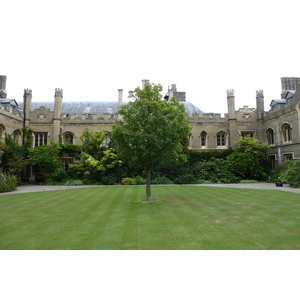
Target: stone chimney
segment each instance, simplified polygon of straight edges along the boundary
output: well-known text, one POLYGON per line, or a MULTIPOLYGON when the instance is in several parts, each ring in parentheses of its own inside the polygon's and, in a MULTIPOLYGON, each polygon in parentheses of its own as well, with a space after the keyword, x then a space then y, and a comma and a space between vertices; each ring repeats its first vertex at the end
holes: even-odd
POLYGON ((5 99, 7 98, 6 89, 6 78, 8 78, 4 75, 0 75, 0 98, 5 99))
POLYGON ((32 101, 32 90, 30 89, 24 89, 23 103, 24 121, 23 127, 29 127, 30 118, 30 114, 32 101))
POLYGON ((123 104, 123 90, 122 89, 118 89, 118 108, 120 109, 123 104))
POLYGON ((177 89, 176 84, 172 84, 171 87, 172 88, 168 90, 168 94, 169 98, 167 99, 171 99, 172 97, 176 97, 176 100, 181 102, 185 102, 186 100, 186 93, 184 92, 178 92, 177 89))
POLYGON ((143 79, 142 82, 142 88, 143 90, 145 88, 145 84, 150 82, 149 81, 148 79, 143 79))
POLYGON ((256 104, 257 118, 258 122, 260 120, 262 120, 264 111, 264 95, 263 90, 257 90, 256 93, 256 104))
POLYGON ((228 116, 229 120, 236 119, 235 112, 235 98, 234 91, 233 89, 229 89, 228 91, 227 89, 227 100, 228 112, 228 116))
POLYGON ((54 110, 53 129, 53 141, 59 143, 61 130, 60 129, 61 122, 62 106, 63 90, 59 88, 58 87, 55 91, 54 110))

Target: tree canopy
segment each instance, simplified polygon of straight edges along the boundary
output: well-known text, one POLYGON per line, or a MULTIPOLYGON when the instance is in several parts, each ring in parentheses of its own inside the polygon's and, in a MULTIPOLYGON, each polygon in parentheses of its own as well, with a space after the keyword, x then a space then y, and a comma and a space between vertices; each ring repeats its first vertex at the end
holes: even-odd
POLYGON ((185 150, 188 144, 188 138, 190 131, 189 123, 185 116, 185 111, 184 106, 177 101, 175 97, 167 100, 162 97, 162 86, 148 83, 146 83, 143 89, 139 88, 129 92, 129 97, 134 100, 128 104, 123 106, 119 111, 121 118, 113 127, 112 137, 113 145, 121 159, 125 162, 134 167, 143 167, 147 175, 146 199, 149 200, 151 196, 151 172, 153 168, 163 164, 171 164, 186 160, 185 150))

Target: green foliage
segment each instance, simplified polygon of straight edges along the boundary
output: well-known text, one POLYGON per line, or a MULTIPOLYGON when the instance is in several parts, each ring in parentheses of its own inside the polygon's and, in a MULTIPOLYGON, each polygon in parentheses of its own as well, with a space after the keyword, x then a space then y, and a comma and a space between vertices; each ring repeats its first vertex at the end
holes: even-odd
POLYGON ((18 182, 21 182, 22 178, 22 173, 23 169, 28 163, 26 159, 26 149, 22 146, 15 142, 11 136, 12 135, 6 134, 5 135, 5 143, 1 143, 0 148, 1 151, 3 151, 2 154, 0 164, 4 172, 11 174, 16 175, 18 179, 18 182))
POLYGON ((275 183, 277 181, 282 179, 281 177, 284 171, 286 170, 287 166, 283 164, 284 165, 278 165, 274 168, 276 169, 271 170, 269 178, 268 177, 267 182, 271 183, 275 183))
POLYGON ((82 152, 82 147, 78 145, 70 144, 60 144, 61 150, 61 154, 62 156, 75 157, 79 157, 80 153, 81 150, 82 152))
POLYGON ((238 176, 244 179, 256 179, 261 177, 263 171, 262 168, 259 163, 254 154, 249 152, 235 152, 228 157, 228 161, 231 171, 238 176))
POLYGON ((127 105, 124 105, 118 113, 123 117, 113 127, 112 137, 113 145, 121 159, 133 167, 143 167, 147 175, 146 197, 150 197, 151 171, 156 167, 163 164, 168 165, 180 162, 186 160, 186 155, 183 151, 187 148, 188 138, 190 131, 189 123, 185 116, 184 106, 177 101, 174 97, 168 101, 164 99, 161 94, 163 86, 146 83, 144 89, 137 88, 133 91, 129 91, 129 97, 135 100, 127 105))
POLYGON ((101 179, 100 183, 104 185, 113 185, 118 183, 118 179, 113 175, 111 174, 107 174, 109 175, 105 175, 101 177, 101 179))
POLYGON ((252 137, 242 137, 237 143, 237 151, 239 152, 246 153, 250 153, 254 155, 258 160, 263 160, 267 159, 269 151, 269 147, 267 145, 263 144, 260 143, 259 140, 256 139, 252 137))
POLYGON ((168 178, 164 176, 159 176, 152 180, 151 181, 152 184, 172 184, 173 182, 168 178))
POLYGON ((230 155, 227 157, 230 168, 233 173, 243 179, 262 179, 266 177, 266 173, 263 167, 263 164, 267 159, 269 151, 269 146, 262 144, 256 139, 251 137, 244 137, 238 141, 237 145, 238 145, 237 149, 230 155))
POLYGON ((60 172, 62 169, 62 163, 60 158, 60 154, 61 148, 57 143, 52 142, 51 145, 44 145, 37 147, 33 148, 29 148, 28 161, 31 165, 35 166, 37 171, 37 181, 45 183, 52 182, 52 174, 56 174, 56 172, 60 172))
POLYGON ((122 184, 125 185, 135 185, 136 183, 135 179, 133 178, 123 178, 121 181, 122 184))
POLYGON ((138 185, 142 185, 146 184, 146 179, 145 179, 141 176, 137 176, 135 177, 134 178, 137 186, 138 185))
POLYGON ((106 148, 101 146, 106 134, 104 131, 99 130, 95 131, 88 128, 85 128, 82 135, 81 135, 80 139, 82 142, 82 150, 92 156, 96 159, 98 160, 102 157, 102 153, 106 148))
POLYGON ((109 149, 102 152, 103 156, 98 160, 94 158, 94 157, 85 152, 81 152, 80 156, 80 160, 73 164, 71 166, 72 169, 79 173, 83 173, 87 171, 93 174, 94 173, 105 171, 107 169, 113 168, 118 165, 122 163, 119 159, 118 161, 117 155, 113 153, 111 149, 109 149))
POLYGON ((25 148, 29 148, 31 146, 33 139, 33 131, 30 129, 26 128, 22 128, 23 136, 23 145, 25 148))
POLYGON ((215 159, 214 160, 213 158, 208 161, 203 161, 199 163, 195 166, 195 171, 197 171, 198 178, 202 181, 204 180, 207 181, 214 183, 235 183, 239 182, 240 178, 231 172, 230 167, 230 166, 227 160, 217 158, 215 159))
POLYGON ((287 160, 289 161, 285 161, 286 170, 282 173, 281 180, 286 182, 290 184, 290 186, 297 188, 299 188, 300 186, 300 160, 287 160))
MULTIPOLYGON (((122 162, 118 159, 116 154, 112 152, 112 149, 108 149, 105 147, 101 147, 101 143, 102 143, 106 133, 100 130, 96 131, 91 130, 86 128, 80 138, 83 144, 82 147, 83 150, 80 154, 79 160, 78 160, 73 164, 71 165, 72 173, 81 178, 87 173, 91 174, 91 179, 95 180, 95 177, 97 177, 97 174, 102 173, 108 169, 111 169, 117 166, 120 166, 122 162)), ((73 151, 77 151, 74 148, 73 151)))
POLYGON ((222 159, 226 159, 227 157, 228 156, 234 152, 234 150, 233 149, 229 147, 228 149, 224 150, 217 150, 201 151, 201 152, 193 150, 189 150, 187 151, 188 157, 188 162, 192 165, 199 162, 204 161, 208 161, 212 159, 218 159, 216 158, 222 159))
POLYGON ((17 176, 13 175, 0 173, 0 192, 7 192, 15 190, 17 186, 18 181, 17 176))

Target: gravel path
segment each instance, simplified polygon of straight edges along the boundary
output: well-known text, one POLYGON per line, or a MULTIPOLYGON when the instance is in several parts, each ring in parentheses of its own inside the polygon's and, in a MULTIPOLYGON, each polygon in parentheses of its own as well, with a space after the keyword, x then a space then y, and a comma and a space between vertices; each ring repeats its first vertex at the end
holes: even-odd
MULTIPOLYGON (((196 186, 200 186, 223 187, 228 188, 241 188, 258 189, 273 190, 277 190, 296 193, 300 193, 300 188, 292 188, 287 185, 285 185, 282 187, 276 187, 275 184, 271 183, 260 182, 258 183, 250 183, 242 184, 244 183, 234 184, 201 184, 196 186)), ((45 191, 60 190, 73 189, 82 188, 95 187, 99 187, 99 185, 93 186, 89 185, 73 186, 60 186, 56 185, 52 186, 48 185, 23 185, 18 187, 16 191, 5 193, 0 193, 0 195, 13 194, 19 193, 38 192, 45 191)), ((108 188, 110 187, 108 186, 104 186, 108 188)))

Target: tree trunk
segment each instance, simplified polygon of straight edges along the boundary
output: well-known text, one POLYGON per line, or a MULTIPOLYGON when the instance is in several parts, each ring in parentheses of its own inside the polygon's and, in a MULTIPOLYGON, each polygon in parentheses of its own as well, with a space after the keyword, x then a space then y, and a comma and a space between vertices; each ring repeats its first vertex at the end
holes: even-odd
POLYGON ((151 169, 149 170, 147 170, 147 175, 146 190, 146 199, 148 202, 151 197, 151 169))

